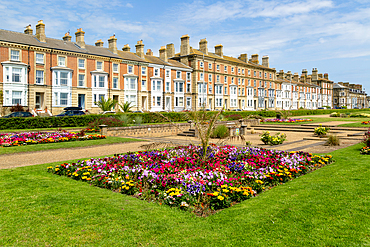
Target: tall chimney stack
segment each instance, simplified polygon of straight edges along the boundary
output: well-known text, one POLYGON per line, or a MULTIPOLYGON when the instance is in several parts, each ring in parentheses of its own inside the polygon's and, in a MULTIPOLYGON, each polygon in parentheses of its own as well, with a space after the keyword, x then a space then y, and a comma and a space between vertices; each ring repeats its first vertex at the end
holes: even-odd
POLYGON ((109 49, 112 53, 117 54, 117 37, 116 39, 114 34, 113 36, 112 36, 108 39, 109 49))
POLYGON ((216 45, 215 48, 215 54, 220 55, 218 56, 223 57, 223 48, 222 44, 218 44, 220 45, 216 45))
POLYGON ((144 52, 144 45, 142 40, 139 41, 138 40, 136 46, 135 44, 136 50, 136 55, 142 58, 144 58, 145 53, 144 52))
POLYGON ((166 47, 164 46, 162 46, 159 51, 160 59, 164 61, 164 62, 168 62, 166 47))
POLYGON ((243 62, 248 63, 248 56, 245 52, 244 54, 241 54, 238 59, 242 60, 243 62))
POLYGON ((190 45, 189 41, 190 39, 189 35, 183 35, 181 38, 181 42, 180 55, 183 56, 190 54, 190 45))
POLYGON ((45 23, 44 25, 43 20, 40 20, 36 26, 36 38, 41 42, 46 42, 45 29, 45 23))
POLYGON ((262 65, 266 67, 269 67, 269 56, 263 56, 262 59, 262 65))
POLYGON ((199 50, 205 54, 208 55, 208 43, 206 39, 201 39, 199 43, 199 50))
POLYGON ((251 57, 251 62, 257 64, 259 64, 259 58, 258 60, 259 56, 258 54, 253 54, 251 57))
POLYGON ((79 28, 75 34, 76 36, 76 42, 79 47, 83 49, 85 49, 85 45, 84 36, 85 32, 81 29, 83 28, 79 28))
POLYGON ((167 54, 168 58, 171 58, 175 56, 175 48, 173 43, 169 44, 167 44, 166 47, 167 54))

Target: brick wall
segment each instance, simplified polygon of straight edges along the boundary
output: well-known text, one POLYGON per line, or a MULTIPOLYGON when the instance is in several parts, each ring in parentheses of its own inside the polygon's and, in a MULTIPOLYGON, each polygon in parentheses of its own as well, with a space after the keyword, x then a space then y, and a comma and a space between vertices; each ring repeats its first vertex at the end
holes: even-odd
POLYGON ((147 125, 143 126, 117 127, 107 128, 107 136, 111 136, 128 137, 126 136, 135 137, 155 137, 172 136, 187 130, 189 130, 190 126, 190 124, 186 123, 181 123, 175 125, 171 124, 147 125))

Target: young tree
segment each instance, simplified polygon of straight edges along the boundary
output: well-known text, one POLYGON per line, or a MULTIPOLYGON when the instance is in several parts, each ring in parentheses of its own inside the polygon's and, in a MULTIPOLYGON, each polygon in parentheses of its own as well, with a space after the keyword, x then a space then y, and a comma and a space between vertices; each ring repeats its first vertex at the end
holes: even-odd
POLYGON ((106 100, 102 97, 103 98, 99 99, 101 100, 94 103, 103 111, 111 111, 114 106, 118 103, 116 100, 109 98, 106 100))

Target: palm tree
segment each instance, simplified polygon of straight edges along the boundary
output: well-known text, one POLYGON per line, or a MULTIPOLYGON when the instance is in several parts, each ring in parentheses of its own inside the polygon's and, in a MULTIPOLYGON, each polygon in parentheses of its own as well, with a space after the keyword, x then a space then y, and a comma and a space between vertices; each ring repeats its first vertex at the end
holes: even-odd
POLYGON ((115 100, 110 98, 109 97, 106 101, 103 96, 99 101, 95 102, 96 105, 103 111, 111 111, 114 106, 118 103, 117 100, 115 100))
POLYGON ((131 112, 131 108, 134 106, 131 106, 131 102, 124 102, 123 104, 119 104, 119 105, 121 108, 123 112, 131 112))

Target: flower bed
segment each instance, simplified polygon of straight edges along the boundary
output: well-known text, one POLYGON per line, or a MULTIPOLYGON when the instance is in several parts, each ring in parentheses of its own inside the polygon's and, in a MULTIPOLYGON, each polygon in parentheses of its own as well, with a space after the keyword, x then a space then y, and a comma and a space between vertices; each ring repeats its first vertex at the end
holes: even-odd
POLYGON ((291 119, 293 118, 285 119, 280 119, 274 118, 276 119, 265 119, 261 122, 273 122, 286 123, 290 123, 303 122, 314 121, 311 119, 291 119))
POLYGON ((365 124, 366 125, 370 124, 370 121, 364 121, 360 124, 365 124))
POLYGON ((36 132, 14 133, 5 133, 0 136, 0 145, 4 147, 16 146, 29 145, 45 143, 65 142, 72 141, 81 141, 88 140, 103 139, 107 137, 99 134, 89 135, 81 135, 80 133, 70 132, 57 132, 36 132))
POLYGON ((154 201, 194 212, 199 215, 206 215, 216 210, 228 207, 233 204, 247 199, 273 186, 283 183, 333 161, 332 156, 313 156, 309 153, 297 152, 287 152, 257 148, 226 146, 220 147, 213 145, 207 148, 207 161, 201 161, 202 148, 198 146, 186 146, 162 150, 145 151, 109 157, 77 161, 77 163, 67 163, 48 168, 49 172, 70 177, 77 180, 86 181, 90 184, 150 201, 154 201))

